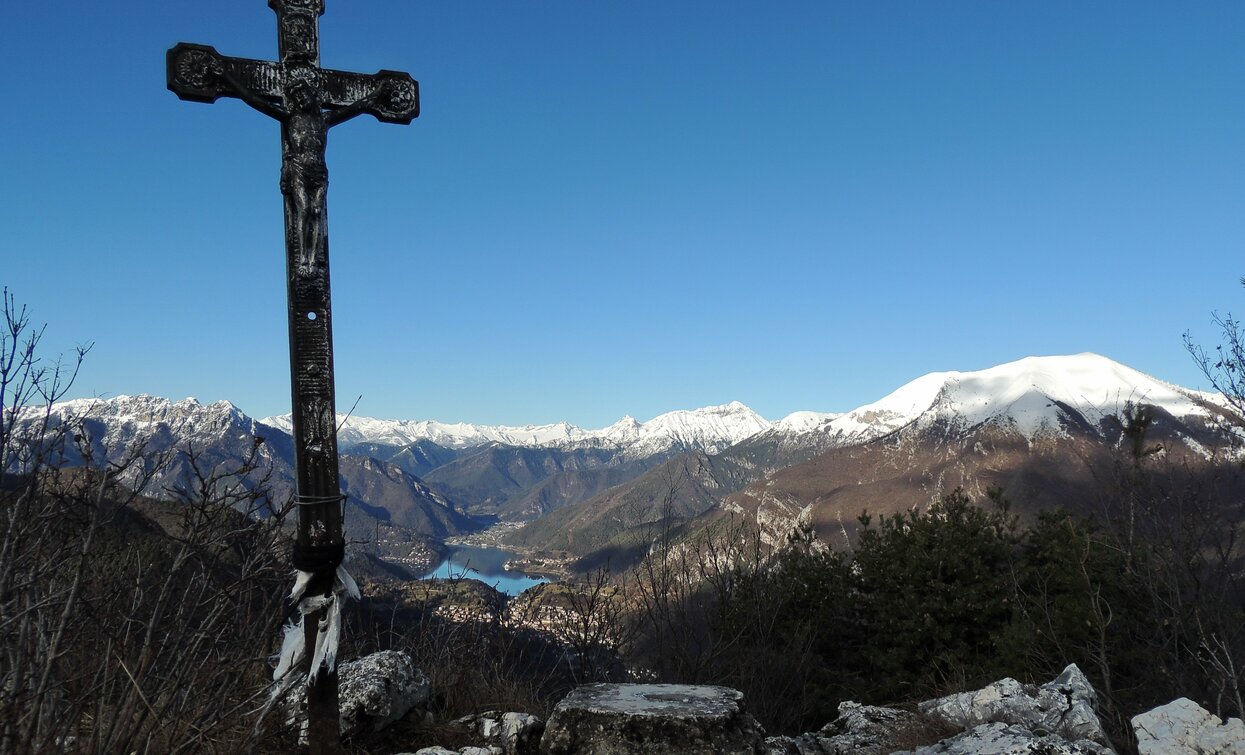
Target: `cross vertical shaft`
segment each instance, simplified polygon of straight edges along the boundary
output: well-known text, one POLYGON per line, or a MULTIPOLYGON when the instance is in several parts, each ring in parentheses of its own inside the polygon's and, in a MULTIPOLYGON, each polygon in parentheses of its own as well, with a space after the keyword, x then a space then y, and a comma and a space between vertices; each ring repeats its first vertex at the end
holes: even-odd
MULTIPOLYGON (((324 154, 327 127, 303 122, 295 115, 297 104, 281 124, 282 162, 280 187, 284 197, 284 220, 287 255, 287 296, 293 426, 298 504, 297 546, 304 551, 344 549, 337 445, 330 285, 326 220, 327 167, 324 154)), ((323 0, 268 0, 278 19, 278 57, 287 72, 319 67, 319 16, 323 14, 323 0)), ((336 669, 311 669, 312 652, 304 656, 303 672, 308 674, 308 740, 313 752, 334 752, 340 739, 338 687, 336 669)), ((314 649, 328 609, 324 607, 304 618, 304 647, 314 649)), ((331 596, 334 574, 319 570, 307 590, 307 595, 331 596)), ((310 102, 307 108, 312 122, 322 113, 320 102, 310 102)), ((308 80, 306 89, 315 89, 308 80)))
POLYGON ((354 583, 340 568, 344 552, 336 425, 326 204, 328 178, 325 153, 329 128, 366 112, 385 122, 408 124, 419 112, 418 84, 407 74, 387 70, 370 75, 320 69, 318 25, 324 10, 324 0, 267 0, 278 19, 278 63, 220 56, 212 47, 182 43, 168 50, 168 87, 183 99, 210 103, 223 96, 237 98, 281 123, 282 159, 280 186, 284 201, 291 392, 299 519, 293 563, 300 572, 304 649, 301 668, 308 685, 308 743, 313 755, 339 752, 340 737, 335 656, 342 600, 354 583))

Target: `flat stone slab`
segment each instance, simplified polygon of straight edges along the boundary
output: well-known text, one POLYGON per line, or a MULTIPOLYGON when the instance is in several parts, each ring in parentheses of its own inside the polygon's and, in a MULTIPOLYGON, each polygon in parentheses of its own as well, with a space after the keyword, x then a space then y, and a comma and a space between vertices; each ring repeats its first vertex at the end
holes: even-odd
POLYGON ((541 743, 541 752, 547 755, 716 755, 754 755, 763 751, 763 731, 752 716, 743 709, 743 693, 727 687, 659 684, 593 684, 579 687, 558 704, 548 722, 541 743))

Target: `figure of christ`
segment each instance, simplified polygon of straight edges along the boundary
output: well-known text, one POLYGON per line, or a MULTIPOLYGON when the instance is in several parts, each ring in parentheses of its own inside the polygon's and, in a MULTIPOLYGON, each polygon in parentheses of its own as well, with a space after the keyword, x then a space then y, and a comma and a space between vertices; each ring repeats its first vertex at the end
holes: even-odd
POLYGON ((389 94, 390 82, 384 79, 373 92, 348 106, 326 110, 323 103, 323 84, 319 70, 309 61, 292 56, 284 65, 282 96, 280 103, 258 95, 232 75, 228 68, 217 63, 212 71, 229 84, 246 104, 283 123, 283 154, 280 186, 285 202, 287 216, 292 222, 298 247, 296 268, 299 275, 308 276, 316 272, 321 260, 326 231, 325 203, 328 179, 325 155, 328 129, 366 112, 389 94))

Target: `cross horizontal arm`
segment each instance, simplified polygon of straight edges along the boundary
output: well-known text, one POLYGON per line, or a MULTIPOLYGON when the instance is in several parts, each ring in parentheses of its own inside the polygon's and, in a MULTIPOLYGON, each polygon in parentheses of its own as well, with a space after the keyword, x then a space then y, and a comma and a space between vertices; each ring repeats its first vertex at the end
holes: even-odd
POLYGON ((325 69, 325 105, 329 110, 351 108, 357 103, 369 102, 360 112, 373 115, 378 121, 402 124, 408 124, 419 115, 419 94, 418 83, 408 73, 386 70, 382 70, 374 74, 362 74, 325 69))
MULTIPOLYGON (((210 46, 180 43, 167 52, 167 87, 182 99, 210 103, 222 97, 264 101, 276 109, 282 104, 283 82, 281 63, 223 56, 210 46)), ((321 70, 322 102, 327 110, 349 109, 372 115, 382 122, 408 124, 419 115, 419 84, 407 73, 383 70, 371 75, 331 70, 321 70)))

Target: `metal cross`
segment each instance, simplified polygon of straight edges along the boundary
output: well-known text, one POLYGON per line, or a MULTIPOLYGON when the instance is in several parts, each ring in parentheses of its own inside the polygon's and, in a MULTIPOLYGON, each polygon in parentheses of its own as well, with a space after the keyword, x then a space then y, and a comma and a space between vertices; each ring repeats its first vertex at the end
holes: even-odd
MULTIPOLYGON (((295 445, 299 523, 296 553, 322 556, 308 595, 329 595, 333 587, 333 560, 340 562, 343 540, 336 432, 326 211, 327 170, 325 155, 328 128, 365 113, 385 122, 407 124, 419 114, 418 84, 409 74, 384 70, 370 75, 322 69, 319 65, 318 22, 324 10, 324 0, 267 0, 278 19, 279 63, 222 56, 212 47, 181 42, 167 52, 167 87, 182 99, 210 103, 221 97, 237 98, 281 123, 282 147, 281 189, 284 201, 293 429, 295 445)), ((308 697, 309 741, 313 753, 336 751, 339 737, 336 673, 318 673, 311 679, 308 697)), ((308 664, 316 643, 318 614, 304 620, 308 664)))

